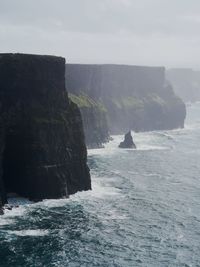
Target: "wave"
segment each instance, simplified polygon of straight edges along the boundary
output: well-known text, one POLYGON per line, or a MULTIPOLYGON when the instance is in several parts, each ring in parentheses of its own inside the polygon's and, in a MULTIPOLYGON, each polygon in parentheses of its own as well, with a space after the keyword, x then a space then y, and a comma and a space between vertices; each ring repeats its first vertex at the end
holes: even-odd
POLYGON ((20 205, 24 205, 33 203, 33 202, 26 198, 20 197, 11 197, 9 198, 8 199, 8 204, 11 205, 16 206, 20 205))
POLYGON ((155 134, 159 136, 164 137, 170 140, 174 140, 174 137, 167 132, 164 131, 160 132, 162 131, 156 132, 158 131, 154 132, 155 134))
POLYGON ((173 146, 162 146, 154 145, 156 146, 150 145, 140 145, 142 146, 138 146, 136 151, 147 151, 162 150, 169 150, 173 149, 173 146))
POLYGON ((34 230, 29 229, 27 230, 12 230, 14 231, 10 230, 5 232, 10 235, 23 236, 44 236, 49 234, 49 231, 47 230, 38 229, 34 230))
POLYGON ((15 222, 14 221, 14 220, 7 218, 5 218, 5 217, 1 215, 0 222, 0 227, 3 226, 9 225, 15 222))

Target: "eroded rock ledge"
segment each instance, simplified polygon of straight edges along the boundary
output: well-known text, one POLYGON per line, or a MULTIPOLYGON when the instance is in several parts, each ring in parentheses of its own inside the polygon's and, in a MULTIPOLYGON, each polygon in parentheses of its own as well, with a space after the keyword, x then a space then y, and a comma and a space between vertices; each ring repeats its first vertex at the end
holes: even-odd
POLYGON ((24 197, 37 200, 48 198, 56 198, 65 197, 78 191, 91 189, 91 183, 89 171, 87 164, 87 154, 84 137, 80 112, 76 105, 69 100, 65 87, 65 59, 60 57, 17 54, 0 54, 0 165, 0 203, 5 204, 7 201, 7 193, 14 192, 24 197))

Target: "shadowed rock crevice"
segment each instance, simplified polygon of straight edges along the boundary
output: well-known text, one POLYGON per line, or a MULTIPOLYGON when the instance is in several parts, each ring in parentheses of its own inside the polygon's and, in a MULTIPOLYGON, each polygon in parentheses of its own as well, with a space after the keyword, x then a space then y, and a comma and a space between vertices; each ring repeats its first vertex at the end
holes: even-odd
POLYGON ((65 60, 59 57, 16 54, 0 54, 0 105, 1 112, 0 125, 0 161, 1 165, 0 172, 0 196, 3 203, 7 201, 6 194, 12 192, 31 199, 38 200, 49 198, 56 198, 65 197, 78 191, 91 189, 91 184, 89 172, 87 165, 87 153, 84 140, 84 136, 80 112, 77 106, 69 100, 65 87, 65 60))
POLYGON ((14 192, 20 195, 24 190, 25 182, 26 181, 23 181, 24 176, 23 174, 24 168, 26 161, 26 157, 28 153, 26 153, 24 144, 23 135, 22 133, 17 133, 16 129, 11 130, 11 128, 7 133, 5 139, 5 146, 3 154, 2 165, 3 171, 3 175, 2 177, 5 188, 5 191, 8 193, 14 192))

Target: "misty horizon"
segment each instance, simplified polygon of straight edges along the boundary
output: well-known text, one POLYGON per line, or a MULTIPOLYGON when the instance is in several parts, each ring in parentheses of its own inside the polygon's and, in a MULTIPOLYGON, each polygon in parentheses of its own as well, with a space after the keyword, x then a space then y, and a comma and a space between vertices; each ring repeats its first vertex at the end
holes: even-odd
POLYGON ((198 57, 200 56, 199 47, 200 42, 199 31, 200 21, 199 17, 200 13, 200 2, 196 0, 189 1, 183 0, 178 0, 171 2, 165 0, 161 2, 157 0, 104 0, 100 1, 94 0, 73 1, 67 0, 61 0, 56 2, 52 0, 41 0, 39 6, 34 0, 0 0, 0 39, 1 47, 0 52, 17 53, 46 54, 56 55, 65 57, 67 63, 106 64, 115 64, 149 66, 164 66, 167 68, 187 68, 200 69, 198 57))

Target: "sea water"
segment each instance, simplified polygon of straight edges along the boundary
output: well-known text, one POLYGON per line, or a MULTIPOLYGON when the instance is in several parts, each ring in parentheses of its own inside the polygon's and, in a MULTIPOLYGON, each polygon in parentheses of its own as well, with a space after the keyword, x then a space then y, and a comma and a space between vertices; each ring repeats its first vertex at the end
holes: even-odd
POLYGON ((91 171, 93 191, 76 193, 68 199, 54 200, 45 200, 39 203, 32 204, 22 199, 18 200, 19 208, 6 211, 6 214, 0 217, 0 267, 21 267, 25 266, 30 267, 56 266, 85 267, 101 266, 132 267, 136 266, 149 267, 181 267, 187 266, 193 267, 200 266, 200 103, 188 105, 185 129, 181 129, 169 131, 159 131, 134 134, 134 140, 137 146, 137 150, 127 149, 119 149, 118 145, 122 140, 124 136, 114 136, 112 141, 106 145, 104 149, 88 150, 88 161, 91 171))

